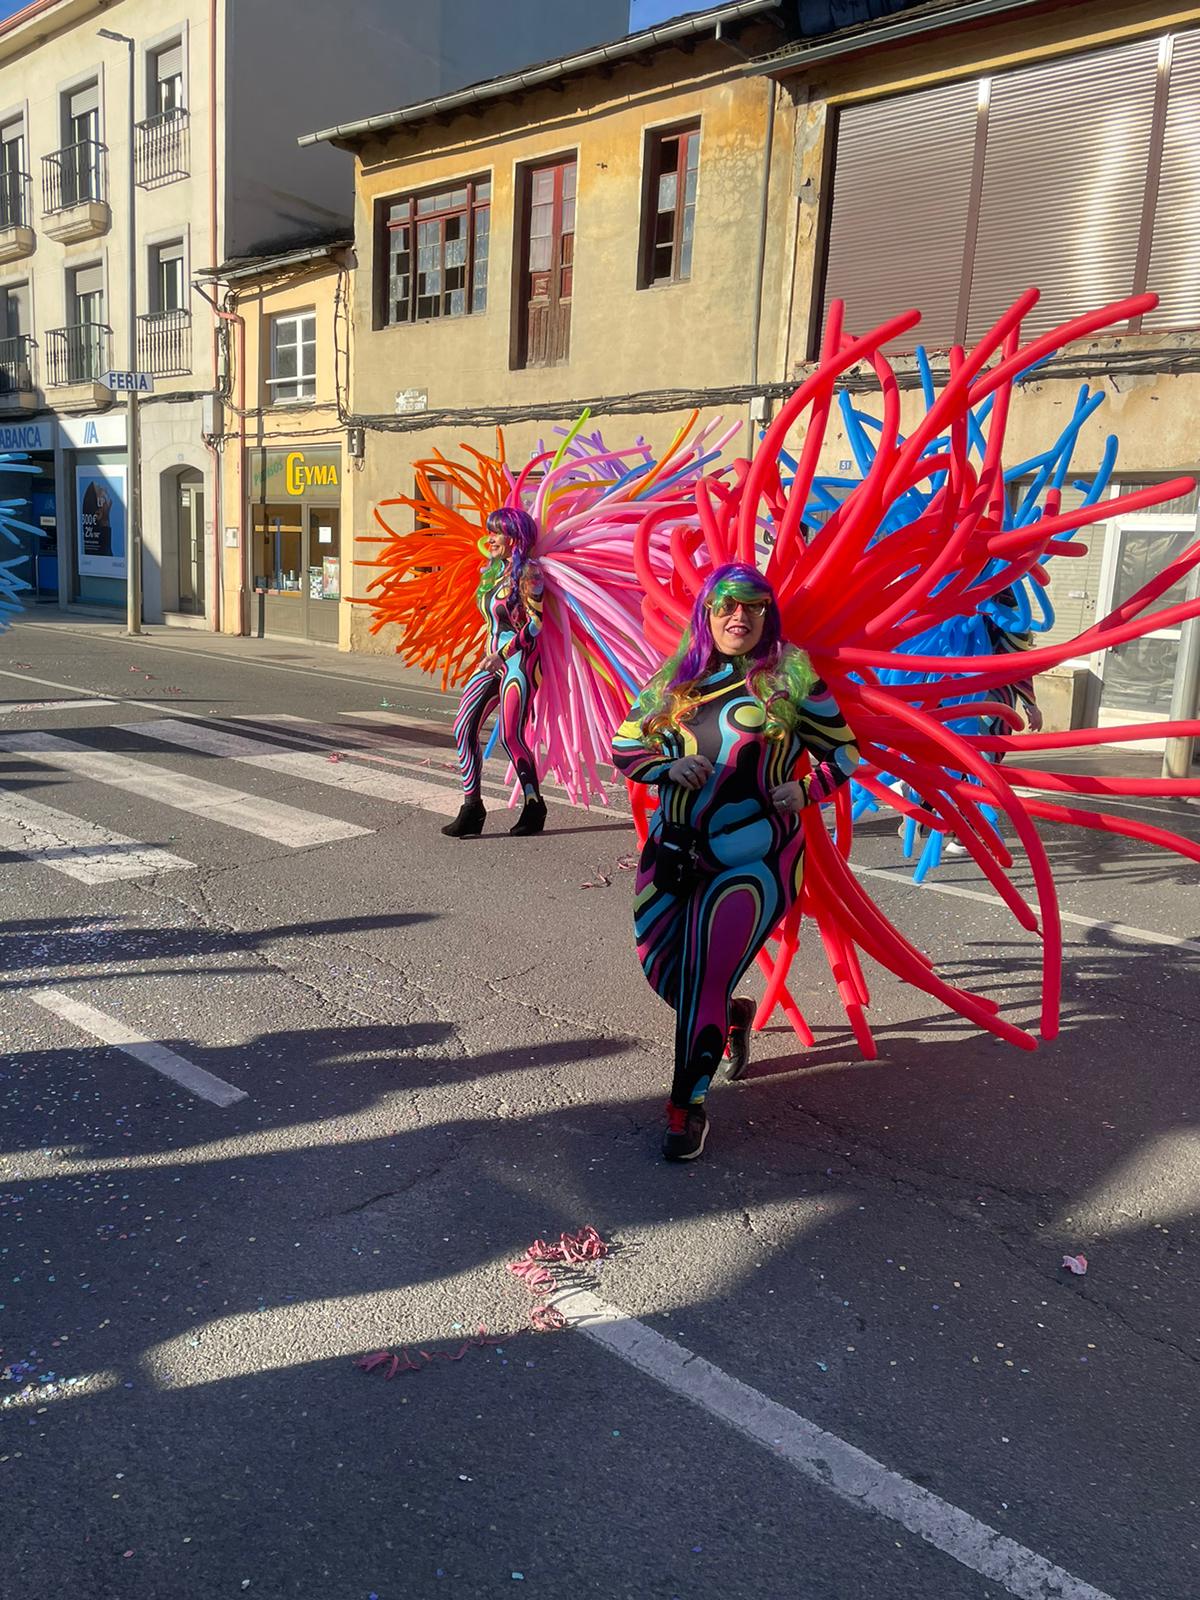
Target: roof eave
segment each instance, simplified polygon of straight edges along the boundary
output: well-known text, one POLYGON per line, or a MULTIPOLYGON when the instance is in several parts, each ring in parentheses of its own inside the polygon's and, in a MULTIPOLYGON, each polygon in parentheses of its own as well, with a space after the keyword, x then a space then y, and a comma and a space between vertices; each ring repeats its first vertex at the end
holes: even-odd
POLYGON ((758 58, 743 69, 751 76, 791 74, 821 63, 837 60, 886 45, 957 27, 1046 3, 1046 0, 964 0, 963 4, 953 9, 924 14, 904 14, 847 30, 773 55, 758 58))

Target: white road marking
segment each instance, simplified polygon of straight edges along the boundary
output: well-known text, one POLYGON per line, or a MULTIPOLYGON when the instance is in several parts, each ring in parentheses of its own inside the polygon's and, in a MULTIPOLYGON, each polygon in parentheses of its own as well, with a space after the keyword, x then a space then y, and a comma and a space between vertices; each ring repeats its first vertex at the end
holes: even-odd
POLYGON ((463 801, 460 790, 390 772, 381 772, 350 763, 331 760, 328 755, 283 749, 268 742, 197 723, 164 719, 123 725, 122 731, 131 732, 261 769, 405 805, 411 805, 448 816, 456 815, 463 801))
POLYGON ((1022 1600, 1112 1600, 1108 1596, 957 1507, 904 1478, 849 1443, 729 1375, 686 1348, 670 1340, 585 1289, 571 1287, 552 1298, 569 1324, 627 1363, 734 1428, 820 1486, 857 1508, 887 1518, 1022 1600))
POLYGON ((173 1052, 167 1047, 128 1027, 117 1019, 56 989, 31 992, 30 999, 92 1037, 113 1046, 203 1099, 220 1107, 226 1107, 247 1097, 246 1093, 173 1052))
POLYGON ((116 753, 89 749, 41 730, 0 734, 0 753, 23 754, 74 774, 278 843, 289 848, 300 848, 367 834, 367 828, 325 817, 249 793, 219 785, 116 753))
POLYGON ((148 877, 164 872, 192 868, 193 863, 162 849, 148 845, 43 804, 18 793, 0 790, 0 849, 16 852, 78 881, 91 884, 148 877))
POLYGON ((30 702, 0 704, 0 715, 49 711, 85 709, 109 706, 116 703, 109 699, 61 699, 30 702))
POLYGON ((38 677, 26 672, 16 672, 0 670, 0 678, 8 678, 27 683, 35 683, 42 687, 48 687, 65 691, 71 694, 77 694, 81 691, 78 685, 67 684, 38 677))
MULTIPOLYGON (((1200 953, 1200 942, 1184 937, 1140 928, 1109 920, 1092 918, 1060 909, 1062 922, 1133 941, 1167 946, 1200 953)), ((939 883, 927 878, 923 884, 914 884, 910 874, 892 870, 867 867, 851 862, 856 875, 876 878, 899 885, 977 901, 996 907, 1003 907, 1003 902, 995 895, 957 885, 939 883)))

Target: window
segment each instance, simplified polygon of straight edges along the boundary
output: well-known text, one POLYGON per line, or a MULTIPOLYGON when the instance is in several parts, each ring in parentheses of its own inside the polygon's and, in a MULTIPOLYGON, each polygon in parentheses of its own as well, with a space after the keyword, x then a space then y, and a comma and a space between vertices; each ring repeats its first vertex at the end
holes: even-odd
POLYGON ((491 180, 475 178, 450 189, 407 196, 385 204, 379 266, 383 289, 376 326, 461 316, 486 310, 490 223, 491 180))
POLYGON ((99 131, 99 88, 97 80, 62 95, 63 149, 60 153, 61 204, 66 207, 101 198, 99 131))
POLYGON ((561 365, 569 358, 571 308, 573 282, 577 165, 574 157, 525 171, 523 185, 524 234, 521 261, 521 278, 516 365, 522 367, 561 365))
POLYGON ((182 111, 185 107, 182 40, 178 39, 151 52, 148 57, 148 77, 147 116, 163 115, 182 111))
POLYGON ((67 303, 69 326, 63 331, 65 344, 66 381, 72 383, 95 382, 106 369, 108 349, 105 322, 103 268, 99 263, 70 270, 67 276, 67 303))
POLYGON ((1043 296, 1023 325, 1029 336, 1087 310, 1149 288, 1160 295, 1160 306, 1128 330, 1200 327, 1200 161, 1193 129, 1200 111, 1200 32, 1193 31, 1043 62, 972 82, 948 84, 849 108, 839 116, 824 278, 824 306, 843 298, 848 328, 859 333, 914 304, 922 309, 923 322, 892 347, 941 349, 978 339, 1026 285, 1037 284, 1043 296))
POLYGON ((268 381, 272 401, 276 403, 314 398, 316 391, 316 315, 312 312, 273 317, 271 324, 271 375, 268 381))
POLYGON ((68 273, 68 314, 71 325, 102 324, 104 319, 103 271, 99 264, 74 269, 68 273))
POLYGON ((27 225, 26 204, 25 139, 23 118, 17 118, 0 127, 0 227, 5 228, 27 225))
MULTIPOLYGON (((441 505, 451 511, 457 511, 462 503, 462 492, 457 480, 442 477, 432 473, 426 473, 425 482, 432 497, 441 505)), ((414 513, 414 531, 427 531, 434 536, 438 536, 445 531, 436 522, 432 522, 418 511, 414 513)), ((441 569, 431 565, 413 567, 414 574, 427 574, 441 569)), ((414 484, 413 498, 419 501, 423 493, 422 482, 414 484)))
POLYGON ((642 250, 639 286, 686 281, 691 275, 694 223, 699 154, 700 130, 698 122, 687 127, 648 133, 646 149, 646 186, 642 226, 642 250))
POLYGON ((7 283, 0 292, 0 340, 18 340, 31 332, 29 308, 29 283, 7 283))
POLYGON ((185 309, 184 280, 184 249, 182 239, 154 246, 151 250, 150 292, 151 312, 160 314, 185 309))

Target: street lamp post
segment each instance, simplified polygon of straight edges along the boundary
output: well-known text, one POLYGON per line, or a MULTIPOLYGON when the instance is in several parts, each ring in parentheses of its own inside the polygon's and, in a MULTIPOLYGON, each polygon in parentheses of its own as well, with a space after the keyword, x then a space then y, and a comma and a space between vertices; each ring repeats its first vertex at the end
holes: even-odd
MULTIPOLYGON (((127 453, 128 475, 127 504, 127 629, 130 635, 141 634, 142 588, 142 547, 139 415, 137 389, 132 383, 127 392, 127 453)), ((136 70, 136 44, 131 37, 109 29, 99 29, 98 36, 126 45, 128 53, 128 309, 127 367, 130 373, 137 372, 137 258, 135 145, 136 141, 135 104, 136 70)))

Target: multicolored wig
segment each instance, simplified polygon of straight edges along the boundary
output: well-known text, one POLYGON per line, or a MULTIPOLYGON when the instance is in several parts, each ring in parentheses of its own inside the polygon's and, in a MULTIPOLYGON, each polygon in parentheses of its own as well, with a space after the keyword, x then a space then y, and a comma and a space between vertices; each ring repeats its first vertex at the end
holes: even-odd
POLYGON ((748 689, 764 708, 766 736, 776 739, 785 738, 795 726, 799 705, 809 694, 817 678, 805 654, 783 642, 780 610, 771 584, 752 565, 730 564, 717 568, 705 583, 695 603, 690 624, 679 647, 647 687, 645 705, 650 706, 642 720, 642 735, 653 740, 687 721, 699 699, 698 684, 711 671, 719 654, 711 630, 711 609, 726 599, 767 602, 761 638, 746 659, 748 689))
POLYGON ((481 574, 477 597, 482 609, 491 593, 504 578, 506 566, 509 570, 510 591, 524 597, 527 581, 526 569, 531 560, 537 533, 537 524, 528 512, 516 506, 504 506, 491 511, 487 516, 485 526, 487 534, 500 534, 509 540, 511 549, 508 559, 490 559, 481 574))

